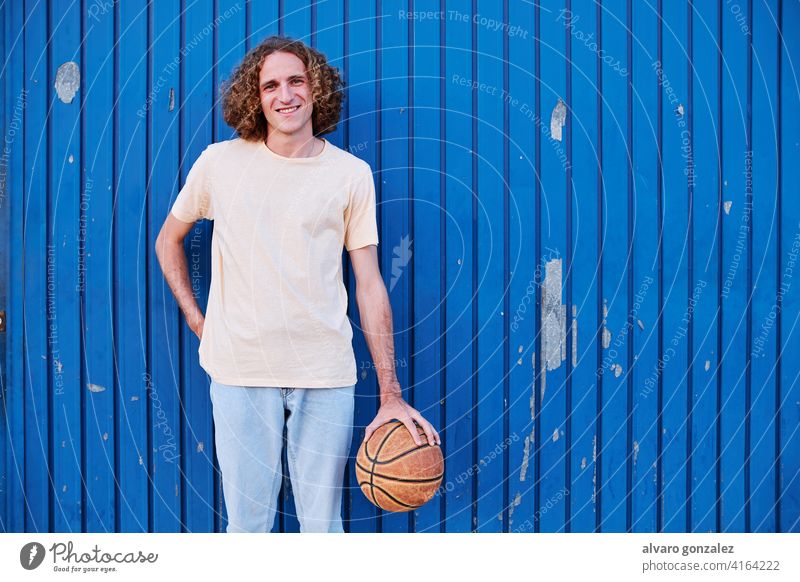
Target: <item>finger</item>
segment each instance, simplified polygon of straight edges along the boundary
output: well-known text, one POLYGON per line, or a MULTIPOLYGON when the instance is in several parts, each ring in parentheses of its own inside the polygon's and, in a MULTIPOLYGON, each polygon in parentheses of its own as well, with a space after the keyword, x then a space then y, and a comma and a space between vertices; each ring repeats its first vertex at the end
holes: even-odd
POLYGON ((417 413, 414 417, 425 433, 429 446, 433 446, 435 444, 434 431, 432 425, 428 421, 424 419, 421 414, 417 413))
POLYGON ((417 446, 421 446, 423 443, 414 424, 411 416, 407 416, 401 420, 408 430, 417 446))
POLYGON ((374 422, 372 423, 366 427, 365 432, 364 441, 367 442, 372 434, 373 434, 377 427, 377 426, 374 422))

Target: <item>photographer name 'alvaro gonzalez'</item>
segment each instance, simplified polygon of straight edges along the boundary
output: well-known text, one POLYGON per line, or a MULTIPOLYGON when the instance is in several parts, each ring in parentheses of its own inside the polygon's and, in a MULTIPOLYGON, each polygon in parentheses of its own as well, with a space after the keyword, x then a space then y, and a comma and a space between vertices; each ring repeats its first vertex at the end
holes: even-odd
POLYGON ((96 544, 92 550, 78 554, 73 551, 73 542, 70 541, 66 544, 59 542, 54 544, 49 548, 53 555, 53 564, 60 558, 61 562, 72 563, 95 563, 102 564, 115 563, 119 564, 128 563, 155 563, 158 558, 158 554, 154 553, 144 554, 141 550, 137 553, 131 552, 120 552, 112 553, 102 552, 96 544))

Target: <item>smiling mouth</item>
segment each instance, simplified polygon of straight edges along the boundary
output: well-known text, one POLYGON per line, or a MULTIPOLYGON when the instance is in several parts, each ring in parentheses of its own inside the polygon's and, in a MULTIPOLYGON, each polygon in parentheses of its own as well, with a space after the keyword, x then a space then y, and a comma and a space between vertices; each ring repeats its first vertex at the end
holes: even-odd
POLYGON ((297 106, 288 107, 284 108, 276 109, 276 111, 284 115, 289 115, 293 113, 297 110, 298 110, 300 106, 296 105, 297 106))

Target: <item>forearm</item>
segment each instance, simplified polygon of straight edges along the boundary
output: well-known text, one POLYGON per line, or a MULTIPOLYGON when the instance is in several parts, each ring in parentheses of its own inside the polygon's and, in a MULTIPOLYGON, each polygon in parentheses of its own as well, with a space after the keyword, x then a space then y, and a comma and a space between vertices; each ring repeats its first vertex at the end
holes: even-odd
POLYGON ((188 265, 183 245, 179 243, 157 240, 156 254, 165 278, 190 328, 194 331, 197 324, 203 316, 192 291, 188 270, 188 265))
POLYGON ((380 391, 380 400, 382 405, 389 397, 401 397, 401 389, 396 376, 394 347, 392 327, 392 311, 385 285, 381 282, 362 289, 357 288, 357 302, 365 338, 377 372, 380 391))

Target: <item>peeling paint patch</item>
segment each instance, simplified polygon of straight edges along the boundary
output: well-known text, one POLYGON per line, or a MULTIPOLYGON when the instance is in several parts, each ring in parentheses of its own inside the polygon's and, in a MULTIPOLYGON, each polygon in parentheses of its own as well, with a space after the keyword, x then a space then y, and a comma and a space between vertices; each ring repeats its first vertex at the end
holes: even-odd
POLYGON ((705 371, 709 371, 710 369, 710 361, 708 360, 706 360, 705 365, 705 371))
POLYGON ((583 469, 585 469, 587 465, 587 460, 585 456, 581 458, 581 464, 580 468, 583 469))
POLYGON ((730 212, 732 205, 732 201, 726 201, 723 203, 723 207, 726 214, 730 214, 730 212))
POLYGON ((636 464, 638 459, 639 449, 639 445, 638 441, 634 441, 633 444, 633 463, 636 464))
POLYGON ((617 364, 613 364, 611 367, 614 373, 615 377, 619 377, 622 373, 623 371, 621 365, 617 364))
MULTIPOLYGON (((593 448, 592 455, 593 459, 592 494, 592 502, 596 505, 597 479, 597 474, 596 451, 596 434, 593 438, 593 448)), ((596 511, 596 509, 593 505, 593 511, 596 511)))
POLYGON ((87 383, 87 388, 92 392, 98 393, 106 390, 105 386, 97 385, 98 384, 87 383))
POLYGON ((513 501, 509 508, 509 526, 511 523, 511 518, 513 515, 515 509, 521 502, 521 493, 517 492, 513 501))
POLYGON ((168 104, 169 102, 168 108, 169 112, 174 110, 174 88, 170 88, 169 97, 168 104))
POLYGON ((556 442, 559 438, 559 431, 557 427, 554 431, 552 438, 553 442, 556 442))
POLYGON ((542 288, 542 347, 546 370, 557 369, 566 358, 566 305, 562 305, 562 262, 560 258, 551 260, 546 263, 546 272, 542 288))
POLYGON ((640 329, 643 330, 645 329, 644 323, 639 319, 637 319, 637 323, 640 329))
POLYGON ((527 469, 529 464, 530 442, 530 437, 526 435, 524 443, 523 459, 521 464, 520 473, 520 481, 525 481, 527 469))
POLYGON ((80 67, 73 61, 68 61, 59 66, 57 72, 54 86, 60 100, 65 103, 71 103, 80 86, 80 67))
POLYGON ((564 102, 559 96, 557 103, 552 112, 550 126, 550 132, 553 139, 560 141, 562 141, 562 128, 565 124, 566 118, 566 107, 564 102))
POLYGON ((577 317, 577 308, 574 304, 572 307, 572 323, 571 327, 572 341, 572 366, 573 368, 577 367, 578 352, 577 347, 577 341, 578 333, 577 324, 578 326, 577 317))
POLYGON ((607 321, 608 311, 607 302, 604 298, 603 303, 603 311, 602 328, 602 332, 601 341, 603 349, 609 348, 611 341, 611 334, 605 325, 607 321))

